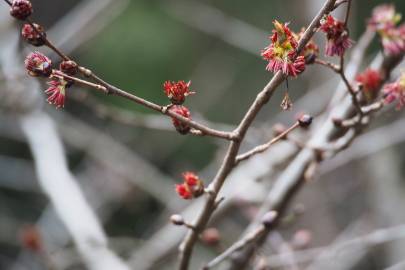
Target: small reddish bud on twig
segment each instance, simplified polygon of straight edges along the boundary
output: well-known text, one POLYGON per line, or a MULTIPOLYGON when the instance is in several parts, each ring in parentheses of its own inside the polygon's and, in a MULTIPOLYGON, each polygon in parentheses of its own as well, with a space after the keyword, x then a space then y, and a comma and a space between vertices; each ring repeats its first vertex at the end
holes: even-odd
POLYGON ((27 19, 33 12, 33 8, 31 2, 27 0, 13 0, 10 10, 10 15, 16 18, 16 19, 23 20, 27 19))
POLYGON ((201 236, 201 239, 204 244, 211 246, 217 246, 220 241, 220 235, 219 231, 215 228, 206 228, 208 229, 204 230, 201 236))
POLYGON ((303 229, 299 229, 294 235, 291 241, 291 244, 294 249, 303 249, 308 247, 312 240, 312 234, 309 230, 303 229))
POLYGON ((52 71, 52 63, 50 59, 41 53, 39 52, 32 52, 26 57, 25 62, 25 67, 27 71, 30 76, 38 77, 39 76, 48 77, 51 75, 52 71))
MULTIPOLYGON (((278 123, 274 125, 272 129, 273 133, 273 136, 276 137, 280 136, 283 133, 287 130, 287 127, 280 123, 278 123)), ((283 140, 285 138, 284 136, 283 140)))
POLYGON ((172 215, 170 218, 170 220, 174 225, 178 226, 180 226, 184 225, 185 222, 184 221, 183 217, 181 215, 175 214, 176 215, 172 215))
POLYGON ((21 32, 22 37, 30 44, 37 47, 42 46, 46 43, 46 34, 43 27, 42 26, 35 23, 33 23, 34 27, 31 24, 27 23, 23 25, 21 32))
POLYGON ((35 252, 39 252, 41 251, 43 247, 40 233, 36 227, 32 225, 28 225, 30 226, 26 226, 21 230, 20 235, 20 239, 23 246, 25 248, 35 252))
POLYGON ((262 224, 266 227, 270 227, 273 223, 277 217, 278 215, 279 214, 275 211, 269 211, 263 216, 261 220, 262 224))
MULTIPOLYGON (((191 118, 190 112, 187 107, 179 105, 175 105, 177 106, 171 106, 169 110, 184 117, 188 119, 192 119, 191 118)), ((186 124, 174 118, 172 118, 172 122, 174 126, 179 133, 184 135, 188 133, 189 132, 191 128, 186 124)))
POLYGON ((312 122, 313 118, 313 117, 307 114, 303 114, 303 115, 299 117, 298 122, 300 126, 301 127, 306 128, 310 126, 312 122))
POLYGON ((73 61, 69 60, 70 61, 62 61, 60 64, 60 70, 64 73, 68 75, 73 76, 77 74, 79 70, 78 64, 73 61))

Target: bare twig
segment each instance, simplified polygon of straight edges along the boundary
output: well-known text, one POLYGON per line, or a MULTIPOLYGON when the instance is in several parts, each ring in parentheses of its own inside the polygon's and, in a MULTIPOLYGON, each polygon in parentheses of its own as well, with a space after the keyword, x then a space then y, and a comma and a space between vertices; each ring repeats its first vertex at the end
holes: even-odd
POLYGON ((298 121, 296 123, 277 136, 272 139, 268 142, 264 144, 260 145, 245 153, 241 154, 237 156, 235 162, 235 167, 240 162, 248 159, 257 154, 262 153, 265 151, 274 144, 281 140, 285 139, 289 133, 296 129, 296 128, 300 126, 298 121))

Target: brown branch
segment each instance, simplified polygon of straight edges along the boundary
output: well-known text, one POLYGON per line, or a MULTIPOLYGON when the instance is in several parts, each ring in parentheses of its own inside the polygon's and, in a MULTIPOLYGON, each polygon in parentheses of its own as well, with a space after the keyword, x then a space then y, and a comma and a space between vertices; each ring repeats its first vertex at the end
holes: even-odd
MULTIPOLYGON (((143 106, 171 117, 200 131, 202 134, 228 140, 233 140, 238 139, 230 132, 221 131, 210 128, 189 119, 170 111, 166 106, 161 106, 129 93, 115 86, 108 83, 100 78, 87 68, 79 66, 79 71, 86 77, 90 77, 101 85, 94 84, 65 74, 63 76, 81 84, 87 86, 103 91, 104 93, 122 97, 143 106)), ((51 41, 46 35, 38 30, 30 18, 25 19, 25 21, 32 26, 32 27, 41 37, 45 42, 45 45, 57 54, 64 60, 69 61, 73 61, 70 57, 65 54, 58 48, 51 41)), ((11 6, 11 2, 4 0, 8 4, 11 6)))
POLYGON ((54 77, 67 79, 83 86, 93 88, 102 92, 106 94, 107 90, 104 86, 97 84, 92 83, 66 74, 58 70, 53 70, 51 75, 50 78, 54 77))
POLYGON ((315 59, 315 63, 326 67, 337 73, 341 72, 340 71, 340 67, 337 65, 328 61, 327 61, 320 59, 316 58, 318 59, 315 59))
MULTIPOLYGON (((257 96, 255 100, 243 118, 235 132, 236 140, 231 142, 225 157, 221 166, 210 186, 209 185, 210 192, 208 197, 201 212, 196 219, 195 224, 196 230, 190 230, 187 234, 179 248, 180 252, 180 257, 179 270, 187 270, 195 242, 198 238, 198 234, 207 224, 215 208, 216 197, 225 181, 235 164, 235 158, 239 150, 241 142, 253 121, 261 109, 269 100, 276 89, 284 80, 285 76, 279 71, 257 96)), ((321 18, 332 10, 336 0, 327 0, 324 5, 306 29, 302 37, 299 42, 297 49, 298 55, 313 35, 315 29, 319 26, 321 18)))

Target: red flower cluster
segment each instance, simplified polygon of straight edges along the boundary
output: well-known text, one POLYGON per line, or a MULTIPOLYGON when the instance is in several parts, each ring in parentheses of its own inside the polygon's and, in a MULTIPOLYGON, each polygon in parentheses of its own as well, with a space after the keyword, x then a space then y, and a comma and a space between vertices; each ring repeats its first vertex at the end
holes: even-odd
MULTIPOLYGON (((188 119, 191 119, 191 115, 190 112, 187 107, 179 105, 175 105, 171 107, 170 110, 171 111, 184 117, 188 119)), ((175 118, 172 118, 172 122, 177 131, 181 134, 187 134, 190 130, 191 128, 186 124, 180 121, 175 118)))
POLYGON ((374 8, 371 19, 368 22, 371 29, 377 31, 380 36, 382 45, 385 53, 387 54, 396 55, 405 52, 405 23, 397 27, 396 25, 400 22, 401 18, 401 14, 397 13, 393 5, 381 5, 374 8))
POLYGON ((186 172, 184 173, 183 174, 183 183, 181 184, 176 184, 176 191, 180 197, 187 200, 189 199, 196 198, 202 195, 204 191, 204 185, 197 175, 191 172, 186 172))
POLYGON ((44 92, 49 96, 47 99, 48 103, 54 105, 58 108, 60 108, 64 107, 66 97, 66 93, 67 81, 66 81, 62 78, 57 78, 53 80, 48 82, 49 88, 44 92))
POLYGON ((33 23, 34 27, 33 28, 31 24, 28 23, 23 25, 21 33, 22 37, 30 44, 37 47, 42 46, 45 44, 45 40, 46 34, 42 26, 41 26, 37 24, 33 23))
POLYGON ((51 75, 52 71, 52 63, 50 59, 41 53, 39 52, 32 52, 26 57, 25 62, 25 67, 29 75, 36 77, 39 76, 49 77, 51 75))
POLYGON ((385 98, 385 103, 388 104, 392 103, 397 100, 398 102, 397 106, 396 107, 397 109, 401 109, 405 104, 405 72, 404 72, 397 81, 393 83, 387 84, 384 86, 383 91, 385 98))
POLYGON ((345 26, 343 22, 336 19, 330 15, 326 15, 321 21, 320 30, 326 34, 327 42, 325 48, 325 54, 328 56, 335 56, 333 55, 342 56, 346 49, 350 48, 353 42, 350 39, 347 31, 345 26))
POLYGON ((355 78, 357 82, 362 84, 362 90, 364 94, 368 101, 374 100, 377 96, 379 87, 381 86, 382 79, 380 73, 374 69, 368 68, 362 73, 358 74, 355 78))
POLYGON ((33 12, 33 8, 31 2, 27 0, 13 0, 11 4, 10 13, 10 15, 20 20, 24 20, 29 17, 32 13, 33 12))
POLYGON ((285 75, 290 76, 296 77, 300 73, 302 73, 305 69, 305 61, 304 56, 301 55, 297 57, 296 54, 296 49, 298 45, 296 38, 289 28, 287 22, 286 24, 282 24, 276 20, 273 23, 275 28, 271 37, 270 36, 271 44, 263 50, 261 54, 264 60, 268 61, 267 70, 274 72, 282 71, 285 75))
POLYGON ((190 91, 189 86, 190 88, 191 80, 187 83, 184 82, 186 81, 180 81, 176 82, 166 81, 163 85, 164 91, 167 96, 173 104, 178 105, 180 105, 184 103, 185 99, 188 95, 195 94, 195 92, 190 91))

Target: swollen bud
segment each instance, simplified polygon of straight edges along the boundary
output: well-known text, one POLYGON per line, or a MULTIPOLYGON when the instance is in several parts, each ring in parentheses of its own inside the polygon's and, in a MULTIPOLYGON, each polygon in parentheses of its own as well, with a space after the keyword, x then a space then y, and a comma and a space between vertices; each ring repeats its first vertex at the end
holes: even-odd
POLYGON ((79 69, 77 64, 73 61, 69 60, 70 61, 62 61, 60 64, 60 70, 64 73, 68 75, 73 76, 77 74, 78 70, 79 69))
POLYGON ((310 126, 312 122, 313 118, 313 117, 307 114, 303 114, 303 115, 299 117, 298 122, 300 126, 301 127, 305 128, 310 126))
POLYGON ((170 217, 170 221, 175 225, 180 226, 184 225, 184 220, 182 216, 177 214, 175 214, 170 217))
POLYGON ((46 34, 43 27, 35 23, 33 23, 34 27, 30 24, 28 23, 23 25, 21 33, 23 38, 30 44, 37 47, 42 46, 46 43, 46 34))
POLYGON ((266 227, 270 227, 273 223, 277 217, 278 215, 279 214, 275 211, 269 211, 263 216, 261 221, 264 226, 266 227))
POLYGON ((201 238, 202 242, 206 244, 206 245, 213 246, 217 245, 220 241, 220 235, 219 231, 215 228, 209 228, 205 230, 204 230, 201 236, 201 238))
MULTIPOLYGON (((172 118, 172 122, 174 126, 179 133, 183 135, 187 134, 190 130, 192 128, 186 124, 180 121, 175 118, 172 118)), ((175 105, 170 108, 170 112, 171 111, 175 113, 188 119, 191 119, 190 112, 187 107, 179 105, 175 105)))
POLYGON ((11 6, 10 11, 10 15, 16 18, 16 19, 23 20, 27 19, 33 12, 33 8, 31 2, 27 0, 13 0, 11 6))

